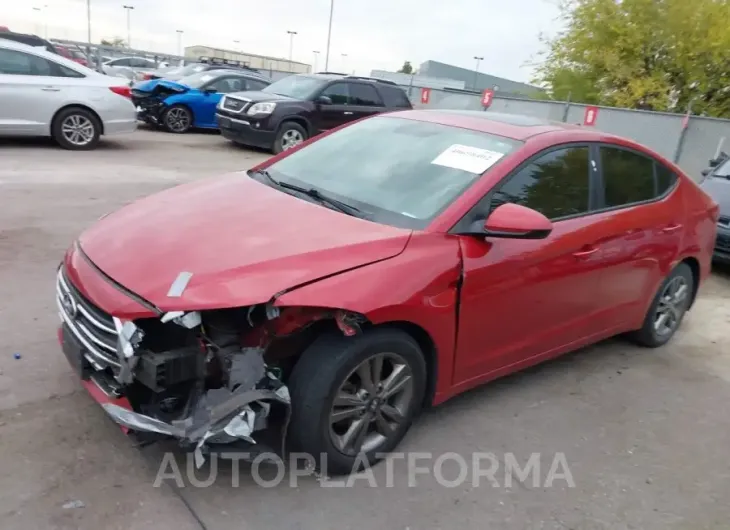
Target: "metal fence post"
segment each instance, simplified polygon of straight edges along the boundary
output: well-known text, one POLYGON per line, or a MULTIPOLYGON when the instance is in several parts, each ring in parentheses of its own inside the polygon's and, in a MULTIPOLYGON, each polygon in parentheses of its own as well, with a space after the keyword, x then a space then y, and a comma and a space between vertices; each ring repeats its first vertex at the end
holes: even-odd
POLYGON ((568 118, 570 108, 570 104, 572 92, 569 92, 565 103, 565 107, 562 119, 562 123, 566 123, 568 118))
POLYGON ((681 155, 691 116, 692 100, 690 100, 687 108, 687 112, 683 119, 682 123, 682 127, 673 158, 673 162, 677 164, 681 155))

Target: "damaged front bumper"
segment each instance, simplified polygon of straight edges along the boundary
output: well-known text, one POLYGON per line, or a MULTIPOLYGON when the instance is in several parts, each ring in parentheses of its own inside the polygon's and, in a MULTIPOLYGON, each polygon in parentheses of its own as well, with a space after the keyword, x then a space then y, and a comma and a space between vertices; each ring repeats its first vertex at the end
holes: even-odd
MULTIPOLYGON (((223 444, 241 441, 256 443, 251 434, 269 427, 272 410, 279 405, 284 412, 283 425, 285 431, 290 409, 289 390, 275 373, 276 369, 266 366, 263 347, 242 347, 237 322, 229 326, 229 319, 213 318, 205 324, 198 312, 175 312, 138 322, 124 321, 107 314, 82 295, 69 280, 61 266, 58 272, 56 289, 58 310, 62 323, 58 336, 64 353, 90 392, 114 421, 127 430, 179 439, 181 446, 195 449, 196 462, 201 465, 208 444, 223 444)), ((263 319, 275 318, 278 313, 261 310, 263 319)), ((252 314, 254 308, 249 308, 244 319, 253 327, 252 314)))

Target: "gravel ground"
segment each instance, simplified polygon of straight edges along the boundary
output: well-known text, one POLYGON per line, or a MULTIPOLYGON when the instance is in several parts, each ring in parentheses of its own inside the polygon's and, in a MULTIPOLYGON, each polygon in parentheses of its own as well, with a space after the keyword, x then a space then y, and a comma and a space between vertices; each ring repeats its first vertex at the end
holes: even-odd
MULTIPOLYGON (((289 478, 269 489, 255 484, 248 467, 219 462, 217 480, 207 488, 186 479, 183 488, 153 485, 164 455, 164 447, 135 448, 83 390, 60 353, 56 338, 57 317, 53 300, 54 270, 63 252, 79 232, 103 214, 137 198, 183 182, 250 167, 268 155, 234 147, 215 134, 174 135, 144 130, 105 142, 98 150, 86 153, 64 152, 41 140, 0 143, 0 334, 4 339, 0 359, 0 528, 167 529, 420 529, 424 528, 701 530, 730 528, 730 423, 726 408, 730 400, 730 273, 720 270, 704 285, 696 305, 671 345, 656 351, 641 350, 617 338, 467 393, 423 415, 400 447, 407 452, 457 453, 469 464, 467 481, 455 487, 444 487, 435 473, 419 475, 411 488, 404 461, 393 461, 391 478, 385 465, 375 468, 372 483, 360 477, 348 489, 303 476, 291 487, 289 478), (512 457, 523 468, 533 453, 540 453, 538 483, 509 481, 503 469, 512 457), (472 453, 493 453, 499 466, 493 483, 472 473, 472 453), (550 485, 550 468, 561 453, 574 486, 557 477, 550 485)), ((460 470, 452 458, 441 470, 444 480, 456 480, 460 470)), ((177 454, 182 474, 186 475, 184 456, 177 454)), ((197 472, 203 480, 211 465, 197 472)))

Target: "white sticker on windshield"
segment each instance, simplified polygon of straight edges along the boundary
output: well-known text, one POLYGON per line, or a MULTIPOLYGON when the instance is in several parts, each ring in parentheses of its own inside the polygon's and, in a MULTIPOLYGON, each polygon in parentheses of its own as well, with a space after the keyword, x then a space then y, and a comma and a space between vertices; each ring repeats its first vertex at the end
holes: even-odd
POLYGON ((503 157, 504 153, 458 144, 454 144, 444 151, 431 162, 434 164, 461 170, 475 174, 481 174, 503 157))

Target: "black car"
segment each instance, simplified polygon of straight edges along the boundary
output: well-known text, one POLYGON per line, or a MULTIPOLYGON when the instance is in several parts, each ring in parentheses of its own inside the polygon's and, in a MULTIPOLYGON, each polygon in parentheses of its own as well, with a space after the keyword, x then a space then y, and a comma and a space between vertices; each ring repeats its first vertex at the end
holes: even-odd
POLYGON ((710 167, 702 172, 703 176, 700 187, 718 203, 720 209, 717 230, 716 242, 713 259, 718 262, 730 263, 730 157, 725 153, 721 153, 720 156, 710 161, 710 167))
POLYGON ((254 146, 269 149, 276 153, 286 150, 322 132, 361 118, 379 113, 413 108, 405 92, 391 81, 372 78, 326 73, 292 75, 278 80, 261 91, 226 94, 218 105, 216 116, 221 135, 237 144, 254 146))
POLYGON ((8 31, 0 32, 0 38, 10 40, 35 47, 41 47, 54 54, 58 54, 58 52, 52 43, 36 35, 17 33, 8 31))

